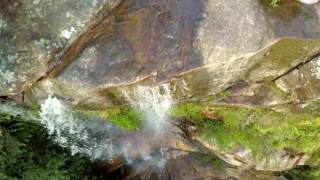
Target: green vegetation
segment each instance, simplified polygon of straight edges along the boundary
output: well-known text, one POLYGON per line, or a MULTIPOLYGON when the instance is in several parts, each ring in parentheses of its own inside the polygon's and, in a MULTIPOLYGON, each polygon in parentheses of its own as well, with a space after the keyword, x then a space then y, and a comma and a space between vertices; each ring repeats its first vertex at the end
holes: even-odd
POLYGON ((108 109, 104 111, 91 111, 86 113, 87 115, 94 116, 110 121, 112 124, 122 129, 131 130, 139 130, 141 126, 142 114, 137 110, 133 109, 129 107, 114 107, 108 109))
POLYGON ((188 103, 175 106, 171 111, 170 114, 172 117, 181 118, 186 118, 192 121, 197 124, 198 128, 199 137, 210 144, 219 145, 223 149, 230 148, 239 145, 249 148, 254 152, 262 149, 260 139, 254 131, 254 130, 242 125, 246 123, 247 118, 251 112, 250 109, 239 108, 223 107, 215 107, 214 109, 208 107, 204 105, 188 103), (217 112, 219 116, 223 117, 223 121, 208 118, 205 114, 206 109, 217 112))
POLYGON ((6 114, 0 114, 0 179, 5 180, 13 180, 17 179, 30 180, 41 180, 45 179, 54 180, 83 179, 98 179, 98 177, 92 174, 93 163, 88 159, 79 155, 71 156, 69 151, 54 144, 48 136, 45 129, 44 129, 37 123, 18 116, 14 117, 6 114))
POLYGON ((309 166, 299 166, 295 168, 284 172, 280 172, 276 174, 279 175, 280 175, 288 179, 293 180, 318 180, 320 176, 315 174, 317 174, 317 172, 320 172, 320 169, 316 169, 309 166))
POLYGON ((180 104, 175 106, 170 109, 169 115, 176 118, 187 118, 191 120, 200 121, 204 119, 205 118, 202 113, 201 113, 204 108, 204 106, 200 104, 188 103, 184 103, 186 104, 180 104))
POLYGON ((203 104, 188 103, 178 105, 172 108, 170 115, 177 118, 184 118, 193 121, 197 126, 199 137, 205 141, 214 145, 218 145, 222 148, 228 149, 237 146, 242 146, 251 149, 253 153, 258 152, 262 153, 266 146, 275 150, 290 149, 306 153, 312 157, 320 150, 320 144, 318 143, 320 139, 320 119, 318 116, 311 113, 284 113, 266 109, 261 109, 259 108, 253 109, 238 107, 214 106, 209 107, 203 104), (223 121, 216 119, 209 118, 206 114, 208 111, 215 112, 218 116, 223 118, 223 121))
POLYGON ((192 121, 196 124, 198 136, 203 140, 212 145, 218 146, 222 149, 231 149, 238 146, 245 147, 251 149, 254 155, 258 153, 260 154, 269 153, 264 151, 267 149, 277 150, 288 149, 308 154, 311 158, 308 162, 311 165, 308 170, 302 169, 299 167, 281 174, 290 179, 309 179, 311 180, 320 178, 320 146, 319 142, 320 138, 320 119, 317 106, 317 103, 313 103, 313 106, 308 108, 305 113, 299 113, 295 112, 287 113, 278 112, 271 110, 259 108, 253 109, 238 107, 216 106, 208 106, 204 104, 194 103, 186 103, 174 106, 170 112, 171 117, 182 118, 192 121), (210 118, 205 114, 209 111, 215 112, 224 119, 223 121, 216 119, 210 118))
POLYGON ((272 7, 277 7, 279 2, 281 1, 279 0, 271 0, 270 4, 271 4, 272 7))

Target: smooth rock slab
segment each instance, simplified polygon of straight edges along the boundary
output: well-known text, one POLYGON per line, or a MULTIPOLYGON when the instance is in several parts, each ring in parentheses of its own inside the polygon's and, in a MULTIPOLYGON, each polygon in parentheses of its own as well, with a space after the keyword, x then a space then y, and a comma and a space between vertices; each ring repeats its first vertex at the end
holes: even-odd
POLYGON ((71 0, 67 1, 61 0, 50 1, 28 0, 23 0, 19 1, 15 0, 6 0, 0 2, 0 35, 1 39, 0 44, 0 96, 13 95, 19 93, 46 73, 51 63, 59 63, 53 60, 60 55, 74 39, 98 20, 103 11, 104 13, 114 8, 121 0, 97 0, 93 1, 89 0, 71 0))
MULTIPOLYGON (((314 40, 292 39, 281 39, 253 56, 241 59, 234 59, 235 63, 240 65, 232 69, 231 64, 217 70, 215 64, 205 66, 181 73, 167 80, 162 80, 160 83, 165 83, 169 85, 173 99, 177 102, 192 100, 193 101, 208 101, 210 97, 231 86, 238 81, 243 81, 249 83, 247 84, 272 80, 277 78, 282 75, 320 51, 320 42, 314 40), (289 54, 282 53, 284 48, 289 54), (226 68, 231 70, 226 72, 226 68)), ((125 103, 122 94, 123 91, 130 91, 137 86, 153 86, 158 84, 156 74, 152 74, 142 77, 138 77, 136 81, 113 84, 101 84, 101 85, 80 81, 77 76, 67 76, 71 79, 63 80, 59 77, 56 79, 50 79, 37 83, 29 93, 27 93, 26 99, 34 99, 34 101, 40 101, 47 98, 48 94, 51 93, 68 101, 75 106, 79 107, 102 108, 113 106, 117 104, 125 103)), ((275 96, 271 89, 262 87, 260 94, 256 99, 251 95, 247 97, 247 104, 253 104, 259 105, 266 104, 278 104, 286 101, 286 99, 278 98, 280 96, 275 96), (253 103, 249 103, 248 98, 250 98, 253 103), (268 101, 259 102, 264 99, 268 101)), ((82 63, 82 67, 88 67, 88 64, 82 63)), ((74 70, 73 73, 82 73, 74 70)), ((98 73, 100 72, 88 72, 86 73, 98 73)), ((242 105, 246 103, 242 99, 242 105)), ((90 75, 88 78, 92 78, 90 75)))
POLYGON ((305 39, 318 37, 320 32, 318 17, 319 9, 318 5, 306 6, 300 3, 287 2, 280 4, 278 8, 273 8, 265 1, 248 0, 242 1, 238 0, 229 2, 214 0, 210 0, 206 2, 196 2, 188 0, 174 1, 134 0, 126 0, 98 26, 88 33, 93 38, 82 46, 75 45, 66 55, 64 66, 55 70, 49 77, 62 84, 72 87, 82 87, 86 89, 99 89, 126 84, 132 84, 152 75, 156 81, 166 81, 204 66, 210 66, 209 72, 200 74, 197 82, 188 89, 199 89, 196 85, 208 86, 210 92, 202 93, 203 96, 216 93, 239 79, 247 81, 260 81, 266 78, 276 78, 317 51, 320 43, 316 40, 305 39), (288 36, 293 38, 282 38, 288 36), (287 12, 282 14, 278 12, 287 12))
MULTIPOLYGON (((319 33, 320 29, 318 18, 320 8, 318 4, 310 6, 285 0, 276 8, 271 7, 269 1, 246 0, 242 1, 238 0, 230 2, 211 0, 204 2, 196 2, 188 0, 174 1, 134 0, 126 0, 107 17, 99 25, 87 32, 83 38, 79 38, 66 53, 63 57, 63 65, 55 69, 46 80, 35 85, 29 99, 41 100, 46 97, 48 93, 52 93, 68 101, 75 106, 95 108, 103 108, 124 102, 121 96, 121 88, 142 85, 152 85, 165 82, 170 84, 172 95, 176 101, 191 100, 197 101, 208 100, 208 97, 220 92, 237 82, 242 81, 249 83, 256 83, 275 80, 299 64, 307 60, 320 51, 319 33), (46 82, 52 82, 50 86, 46 82), (148 79, 148 83, 143 82, 148 79)), ((272 99, 272 102, 266 104, 282 103, 283 100, 272 99)), ((265 96, 259 99, 267 99, 265 96)))
POLYGON ((192 41, 196 28, 196 24, 202 17, 203 2, 189 0, 175 1, 165 0, 161 1, 155 0, 126 0, 100 25, 93 32, 97 37, 92 39, 86 44, 81 52, 74 52, 74 54, 79 53, 79 56, 74 59, 70 59, 70 64, 59 73, 59 69, 54 74, 57 79, 65 82, 72 82, 84 84, 88 86, 96 86, 120 84, 133 82, 151 74, 157 74, 158 79, 164 79, 173 75, 202 65, 200 56, 193 47, 192 41))
POLYGON ((296 101, 303 101, 313 99, 318 99, 320 96, 320 59, 319 57, 298 68, 294 70, 288 74, 282 77, 276 81, 277 86, 281 88, 284 91, 288 93, 292 94, 292 98, 296 101))

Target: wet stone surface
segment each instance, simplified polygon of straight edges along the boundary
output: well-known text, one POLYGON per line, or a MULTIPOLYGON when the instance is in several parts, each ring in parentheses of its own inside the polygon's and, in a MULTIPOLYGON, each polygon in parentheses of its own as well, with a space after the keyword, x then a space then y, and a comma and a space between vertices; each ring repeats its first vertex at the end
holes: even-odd
POLYGON ((0 46, 0 80, 1 84, 0 95, 8 95, 15 94, 22 91, 24 87, 33 83, 43 75, 48 69, 50 62, 62 52, 64 51, 68 44, 84 30, 88 28, 94 21, 93 17, 98 17, 94 14, 98 14, 101 9, 111 9, 117 4, 118 0, 111 0, 107 1, 99 0, 92 1, 86 0, 77 0, 65 1, 61 0, 53 1, 26 0, 20 1, 9 1, 5 0, 0 2, 0 35, 1 39, 0 46))
POLYGON ((277 85, 284 91, 288 93, 292 93, 292 97, 296 101, 304 101, 310 99, 318 99, 319 97, 320 91, 319 93, 320 85, 320 59, 319 57, 302 66, 301 67, 294 70, 276 81, 277 85))
POLYGON ((103 32, 99 32, 97 39, 93 39, 84 49, 80 54, 58 77, 59 80, 66 81, 74 80, 82 83, 94 85, 113 84, 131 82, 136 80, 142 77, 156 72, 160 78, 164 78, 182 71, 198 66, 202 64, 200 56, 193 47, 192 41, 196 28, 196 24, 202 17, 202 3, 188 0, 177 1, 135 0, 127 0, 108 18, 109 22, 101 25, 96 29, 103 28, 103 32))

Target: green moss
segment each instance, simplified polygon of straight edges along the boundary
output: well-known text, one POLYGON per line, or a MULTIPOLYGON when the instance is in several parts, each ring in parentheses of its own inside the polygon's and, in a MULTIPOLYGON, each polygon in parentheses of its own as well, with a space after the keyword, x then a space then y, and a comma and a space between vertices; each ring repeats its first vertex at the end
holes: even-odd
POLYGON ((170 113, 171 116, 177 118, 187 118, 191 120, 197 124, 198 128, 199 137, 201 138, 210 144, 218 145, 222 148, 229 148, 238 145, 245 146, 255 151, 262 148, 259 147, 261 143, 259 137, 255 136, 256 133, 249 129, 242 128, 242 123, 248 118, 250 113, 250 109, 240 108, 236 108, 221 106, 217 107, 209 107, 203 104, 185 103, 187 104, 181 104, 173 107, 170 113), (223 123, 219 121, 208 119, 203 112, 206 108, 210 108, 212 110, 217 112, 223 119, 223 123))
POLYGON ((201 120, 205 117, 201 114, 201 112, 204 108, 205 107, 199 104, 190 103, 186 103, 184 104, 179 104, 175 106, 172 107, 169 112, 169 115, 176 118, 188 118, 192 120, 201 120))
POLYGON ((142 114, 137 110, 127 107, 114 107, 108 109, 104 111, 94 111, 86 112, 87 115, 92 116, 97 116, 97 117, 105 119, 109 121, 114 125, 122 129, 131 130, 139 130, 141 126, 142 114))
POLYGON ((308 119, 284 119, 281 123, 276 126, 265 126, 257 124, 254 126, 261 135, 265 137, 270 145, 276 149, 280 149, 289 148, 302 152, 309 154, 311 156, 316 152, 320 150, 319 140, 320 140, 320 134, 319 130, 320 126, 320 118, 312 118, 308 119))
POLYGON ((263 144, 261 144, 261 139, 260 137, 256 135, 256 133, 251 130, 250 130, 235 128, 228 126, 222 123, 217 122, 213 122, 209 120, 203 124, 203 125, 199 127, 199 132, 200 138, 213 145, 217 145, 222 149, 226 149, 241 146, 251 149, 254 154, 263 149, 263 144))
POLYGON ((271 90, 279 96, 282 97, 286 97, 288 94, 281 89, 276 85, 274 81, 265 81, 265 83, 270 89, 271 87, 271 90))
POLYGON ((293 149, 299 152, 304 152, 314 157, 314 153, 320 150, 320 144, 318 143, 320 139, 320 118, 310 113, 298 113, 294 112, 288 113, 277 112, 269 109, 258 108, 252 109, 240 107, 213 106, 195 103, 188 103, 178 105, 172 108, 170 115, 176 118, 185 118, 190 119, 197 124, 197 132, 199 137, 210 144, 220 146, 218 147, 227 149, 239 146, 246 147, 252 150, 253 153, 259 152, 263 154, 266 147, 276 150, 281 150, 286 148, 293 149), (219 116, 223 117, 223 122, 207 118, 203 112, 209 110, 217 113, 219 116))
POLYGON ((277 7, 279 2, 281 1, 279 0, 271 0, 270 4, 271 4, 272 7, 277 7))

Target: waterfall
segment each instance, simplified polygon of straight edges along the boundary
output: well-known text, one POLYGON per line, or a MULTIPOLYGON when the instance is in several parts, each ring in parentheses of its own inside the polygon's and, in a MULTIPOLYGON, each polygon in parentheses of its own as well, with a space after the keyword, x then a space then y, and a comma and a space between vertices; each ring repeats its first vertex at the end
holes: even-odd
POLYGON ((68 109, 60 100, 50 95, 41 105, 41 110, 40 114, 41 118, 41 124, 47 129, 48 133, 56 143, 65 148, 69 148, 72 154, 78 154, 86 155, 93 160, 104 160, 111 161, 116 158, 124 158, 128 164, 132 163, 132 156, 142 155, 139 151, 145 141, 140 142, 138 138, 132 138, 132 135, 119 130, 110 124, 104 121, 98 119, 86 117, 87 116, 82 117, 68 109))
POLYGON ((166 161, 164 151, 159 152, 156 156, 150 154, 153 146, 156 144, 157 148, 164 149, 157 140, 165 141, 159 134, 166 126, 167 115, 166 114, 170 107, 171 101, 170 91, 168 84, 154 87, 139 86, 130 91, 123 91, 123 93, 132 106, 139 108, 143 112, 144 128, 147 131, 132 133, 124 132, 118 129, 104 121, 90 117, 82 116, 70 110, 56 97, 50 96, 41 104, 41 122, 47 129, 49 134, 55 142, 62 146, 70 149, 73 155, 77 153, 87 155, 93 160, 104 160, 111 161, 117 158, 124 158, 128 164, 132 164, 135 158, 140 157, 146 162, 156 164, 161 168, 166 161), (156 136, 151 136, 153 134, 156 136))
POLYGON ((41 106, 41 112, 40 114, 41 118, 41 122, 47 129, 49 135, 54 137, 54 141, 60 144, 61 146, 70 148, 73 154, 77 153, 82 152, 84 147, 78 146, 78 143, 83 142, 88 142, 88 134, 84 127, 80 125, 75 121, 72 113, 55 97, 49 96, 41 106))
POLYGON ((110 142, 112 138, 116 135, 112 128, 112 126, 100 121, 94 120, 94 119, 85 121, 80 119, 74 113, 64 106, 62 102, 55 97, 49 96, 41 105, 41 122, 46 128, 49 134, 53 139, 57 143, 63 147, 69 148, 72 154, 78 153, 88 155, 92 159, 111 160, 115 154, 115 152, 121 152, 120 150, 116 149, 114 144, 110 142))
POLYGON ((167 116, 167 112, 171 106, 172 100, 169 87, 167 84, 163 84, 163 85, 151 87, 145 86, 138 86, 131 89, 126 88, 121 91, 124 96, 132 106, 139 109, 143 112, 144 128, 146 130, 150 130, 157 133, 161 132, 166 125, 167 116))

